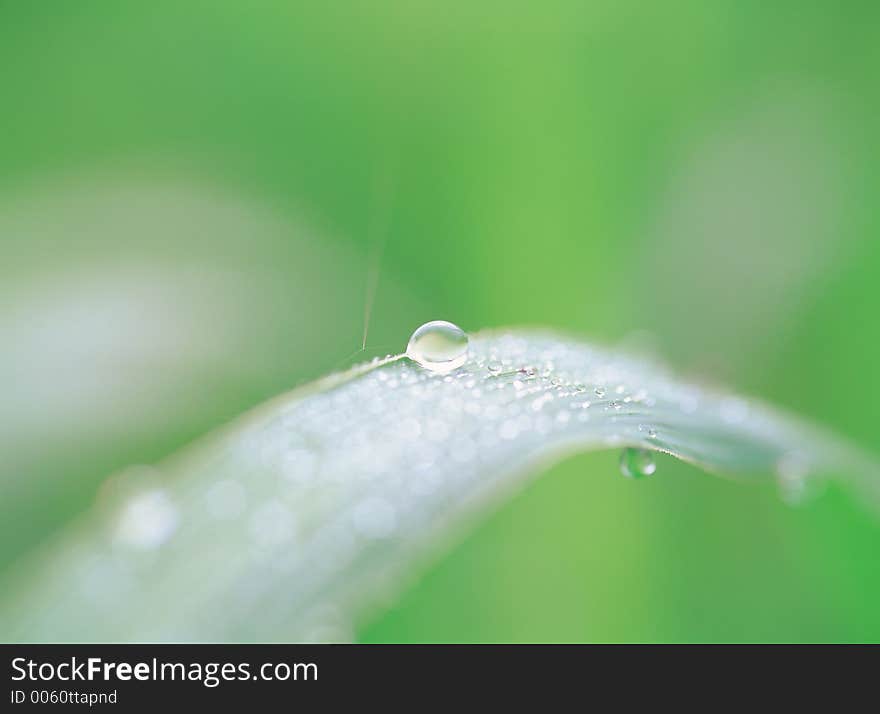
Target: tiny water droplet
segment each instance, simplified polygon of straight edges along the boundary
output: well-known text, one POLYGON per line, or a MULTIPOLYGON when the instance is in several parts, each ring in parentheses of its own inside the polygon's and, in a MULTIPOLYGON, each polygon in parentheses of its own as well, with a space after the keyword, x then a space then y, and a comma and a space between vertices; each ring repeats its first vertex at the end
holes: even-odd
POLYGON ((608 405, 609 407, 614 409, 619 411, 622 407, 622 403, 616 400, 612 400, 608 405))
POLYGON ((647 438, 652 439, 657 437, 657 430, 649 425, 644 424, 640 424, 638 427, 639 431, 646 434, 647 438))
POLYGON ((500 362, 494 361, 490 361, 487 366, 488 371, 493 374, 498 374, 503 370, 503 366, 500 362))
POLYGON ((597 397, 601 398, 605 396, 606 391, 604 387, 596 387, 594 391, 597 397))
POLYGON ((534 378, 537 374, 537 368, 533 366, 528 366, 520 368, 519 372, 527 378, 534 378))
POLYGON ((433 321, 424 324, 415 330, 409 341, 406 351, 406 356, 424 368, 436 373, 447 373, 463 365, 467 359, 468 345, 468 336, 461 328, 449 322, 443 321, 433 321))
POLYGON ((656 470, 656 463, 652 452, 646 449, 630 448, 625 448, 621 454, 620 463, 620 469, 622 474, 626 477, 634 479, 652 475, 656 470))

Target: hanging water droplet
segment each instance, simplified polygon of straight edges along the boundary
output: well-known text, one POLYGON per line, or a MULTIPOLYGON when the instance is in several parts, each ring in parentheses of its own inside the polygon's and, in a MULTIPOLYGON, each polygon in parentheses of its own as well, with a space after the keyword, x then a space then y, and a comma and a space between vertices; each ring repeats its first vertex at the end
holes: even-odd
POLYGON ((463 365, 467 358, 468 346, 468 336, 461 328, 447 321, 431 321, 420 326, 412 335, 406 348, 406 356, 424 368, 437 373, 444 373, 449 372, 463 365))
POLYGON ((656 470, 656 465, 653 454, 650 450, 634 448, 625 448, 621 454, 620 461, 620 469, 622 474, 627 477, 635 479, 652 475, 656 470))

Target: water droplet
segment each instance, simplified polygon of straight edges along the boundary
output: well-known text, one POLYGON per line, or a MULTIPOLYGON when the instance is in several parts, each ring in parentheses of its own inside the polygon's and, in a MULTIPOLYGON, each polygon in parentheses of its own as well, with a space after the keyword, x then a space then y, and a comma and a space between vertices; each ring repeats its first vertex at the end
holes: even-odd
POLYGON ((652 475, 656 469, 656 465, 653 454, 650 450, 633 448, 625 448, 621 454, 620 463, 620 469, 622 474, 627 477, 635 479, 652 475))
POLYGON ((177 508, 164 490, 153 490, 135 495, 124 506, 117 524, 116 537, 121 543, 143 549, 153 549, 165 542, 176 530, 179 518, 177 508))
POLYGON ((641 424, 638 426, 638 430, 643 433, 650 439, 654 439, 657 437, 657 433, 656 429, 649 425, 645 424, 641 424))
POLYGON ((463 365, 467 359, 468 345, 468 335, 457 326, 449 322, 443 321, 432 321, 425 324, 416 329, 409 341, 405 355, 424 368, 437 373, 447 373, 463 365))
POLYGON ((503 367, 501 363, 496 361, 492 361, 488 363, 487 368, 488 371, 493 374, 498 374, 502 371, 503 367))
POLYGON ((606 392, 605 388, 603 387, 596 387, 594 391, 595 395, 600 398, 604 397, 606 392))

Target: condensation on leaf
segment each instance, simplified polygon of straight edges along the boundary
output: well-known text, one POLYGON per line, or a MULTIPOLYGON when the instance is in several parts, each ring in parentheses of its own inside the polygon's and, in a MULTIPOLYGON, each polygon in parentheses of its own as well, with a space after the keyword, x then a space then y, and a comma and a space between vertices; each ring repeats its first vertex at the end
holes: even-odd
POLYGON ((411 575, 414 567, 467 516, 502 498, 546 462, 576 450, 611 448, 664 452, 719 473, 752 474, 778 482, 791 501, 805 490, 805 484, 833 472, 853 478, 876 494, 877 465, 842 442, 809 425, 750 400, 711 392, 677 380, 655 365, 548 333, 507 332, 472 335, 465 364, 444 374, 398 358, 373 361, 279 397, 151 471, 145 491, 130 483, 123 493, 103 499, 44 554, 25 563, 0 603, 0 633, 6 641, 282 641, 347 640, 364 608, 387 602, 411 575))

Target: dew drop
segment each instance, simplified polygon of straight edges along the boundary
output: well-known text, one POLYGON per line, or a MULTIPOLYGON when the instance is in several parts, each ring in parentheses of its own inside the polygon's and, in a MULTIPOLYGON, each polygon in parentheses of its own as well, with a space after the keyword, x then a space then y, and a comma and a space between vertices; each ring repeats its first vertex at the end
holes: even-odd
POLYGON ((605 388, 600 386, 601 387, 596 387, 594 391, 595 395, 600 398, 604 397, 606 392, 605 388))
POLYGON ((656 465, 653 454, 650 450, 633 448, 625 448, 621 454, 620 463, 620 469, 622 474, 626 477, 634 479, 652 475, 656 470, 656 465))
POLYGON ((424 368, 436 373, 447 373, 463 365, 467 359, 468 345, 468 335, 457 326, 449 322, 443 321, 432 321, 425 324, 416 329, 409 341, 406 352, 406 356, 424 368))
POLYGON ((487 370, 492 374, 498 374, 502 372, 503 366, 500 362, 494 361, 490 361, 487 366, 487 370))
POLYGON ((141 549, 153 549, 164 543, 176 530, 179 519, 177 509, 166 492, 162 490, 153 490, 138 494, 129 500, 125 505, 120 516, 116 531, 116 537, 119 542, 141 549))

